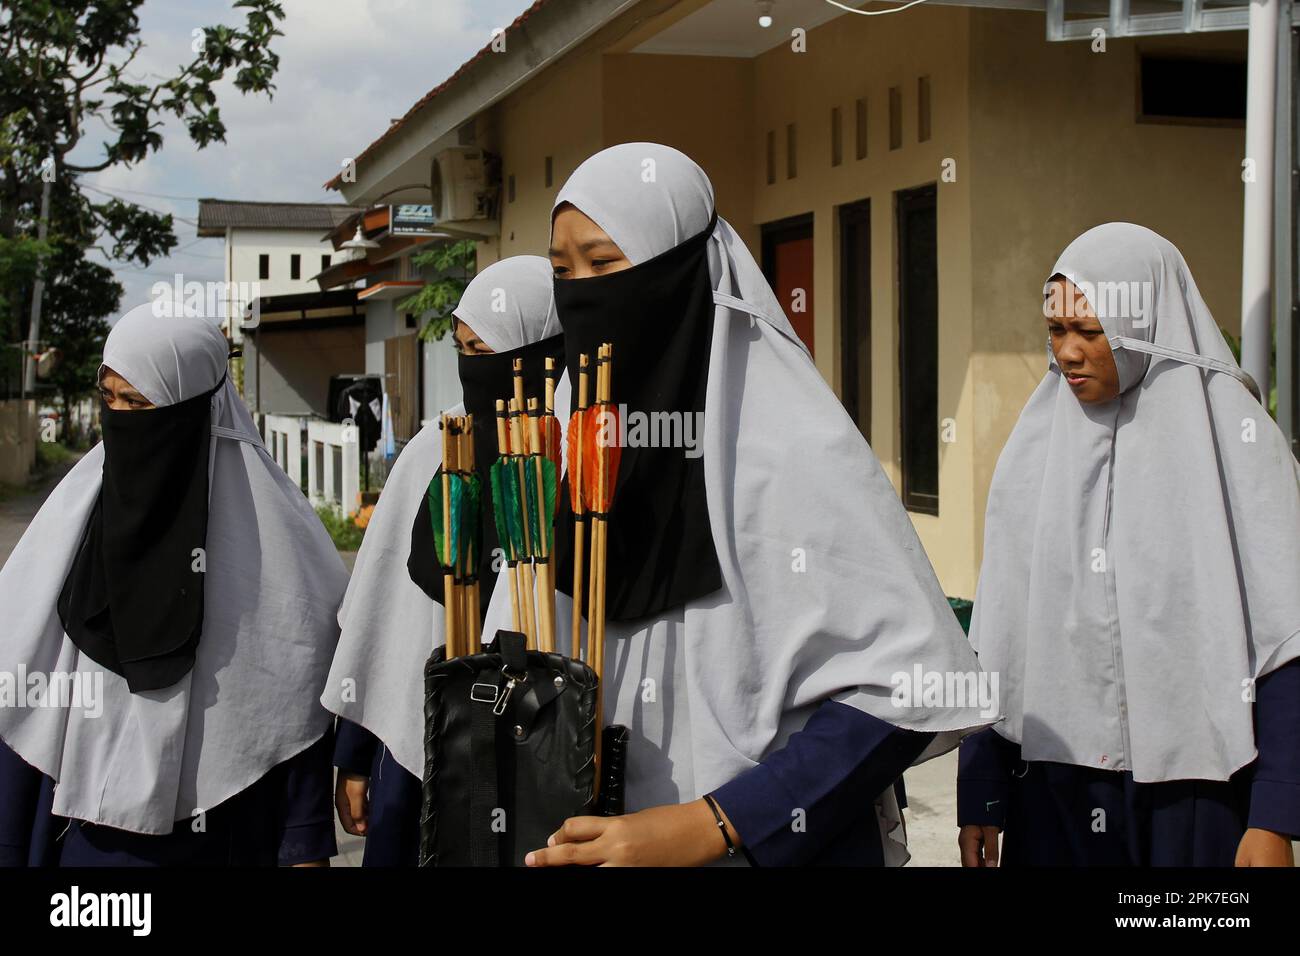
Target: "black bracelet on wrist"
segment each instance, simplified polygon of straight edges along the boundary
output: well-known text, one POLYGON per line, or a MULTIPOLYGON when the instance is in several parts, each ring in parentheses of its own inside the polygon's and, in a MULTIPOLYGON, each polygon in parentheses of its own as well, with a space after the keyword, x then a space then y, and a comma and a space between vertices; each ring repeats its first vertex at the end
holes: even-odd
POLYGON ((726 844, 727 854, 730 857, 735 857, 737 850, 729 834, 726 824, 721 815, 719 808, 714 799, 711 795, 706 794, 703 798, 713 813, 718 827, 726 844))

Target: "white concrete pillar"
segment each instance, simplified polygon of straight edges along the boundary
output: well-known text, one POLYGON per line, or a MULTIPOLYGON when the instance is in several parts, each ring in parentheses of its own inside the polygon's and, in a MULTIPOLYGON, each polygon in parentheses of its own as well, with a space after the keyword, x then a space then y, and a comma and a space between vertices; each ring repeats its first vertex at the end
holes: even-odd
POLYGON ((1266 398, 1270 388, 1269 364, 1271 347, 1271 293, 1274 192, 1275 103, 1279 5, 1277 0, 1251 0, 1249 11, 1246 144, 1246 171, 1244 187, 1241 365, 1256 380, 1266 398))

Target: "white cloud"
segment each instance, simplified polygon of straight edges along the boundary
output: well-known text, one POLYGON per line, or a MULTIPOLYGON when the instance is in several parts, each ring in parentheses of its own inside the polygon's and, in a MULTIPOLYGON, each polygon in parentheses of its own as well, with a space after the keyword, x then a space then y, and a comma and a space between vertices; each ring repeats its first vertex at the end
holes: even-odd
MULTIPOLYGON (((272 48, 281 56, 273 99, 241 96, 228 81, 218 87, 218 105, 227 128, 226 141, 198 151, 174 117, 164 123, 164 149, 131 169, 118 167, 85 176, 85 181, 160 211, 193 220, 197 214, 196 197, 285 201, 340 202, 341 195, 321 189, 345 157, 356 155, 417 101, 490 40, 492 28, 506 26, 530 4, 530 0, 284 0, 285 18, 272 48)), ((150 0, 141 9, 141 37, 146 45, 128 72, 137 78, 167 75, 192 58, 192 31, 199 26, 241 23, 241 15, 223 0, 150 0)), ((127 291, 120 311, 146 300, 150 284, 179 272, 194 279, 221 279, 221 240, 196 240, 194 225, 177 220, 178 251, 143 270, 111 264, 127 291)), ((90 164, 99 154, 104 131, 91 125, 73 160, 90 164)))

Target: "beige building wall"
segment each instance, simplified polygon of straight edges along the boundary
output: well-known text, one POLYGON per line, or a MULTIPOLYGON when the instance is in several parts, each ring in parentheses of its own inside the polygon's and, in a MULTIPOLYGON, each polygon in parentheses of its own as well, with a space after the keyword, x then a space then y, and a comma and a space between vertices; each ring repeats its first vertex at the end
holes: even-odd
POLYGON ((939 367, 939 419, 954 418, 957 441, 940 446, 940 516, 912 514, 913 521, 947 594, 967 596, 973 593, 974 502, 971 490, 974 444, 964 438, 974 433, 973 388, 968 369, 971 346, 971 236, 969 179, 960 175, 951 183, 940 181, 944 159, 954 159, 959 171, 969 155, 968 100, 969 10, 953 7, 915 8, 898 17, 841 17, 807 34, 807 52, 794 52, 788 44, 769 51, 755 60, 754 128, 756 143, 751 160, 755 222, 764 223, 812 211, 814 218, 814 321, 816 362, 825 379, 839 390, 839 280, 837 206, 866 198, 871 203, 872 447, 896 486, 900 485, 899 394, 894 192, 937 183, 940 348, 939 367), (919 79, 930 78, 931 138, 918 141, 919 79), (867 109, 867 155, 855 159, 856 100, 865 98, 867 109), (890 150, 890 88, 901 93, 902 145, 890 150), (841 115, 842 162, 832 167, 831 110, 838 106, 841 115), (787 124, 796 126, 797 175, 786 179, 787 124), (776 149, 776 183, 767 184, 766 136, 772 131, 776 149))
POLYGON ((522 254, 546 255, 549 243, 550 210, 557 191, 580 162, 602 147, 602 83, 601 56, 597 50, 587 47, 551 65, 481 117, 478 135, 481 145, 502 157, 502 183, 500 235, 496 240, 479 244, 478 268, 499 259, 522 254), (545 180, 546 158, 552 159, 552 177, 549 187, 545 180), (512 175, 515 181, 515 201, 509 200, 508 183, 512 175))
POLYGON ((705 170, 714 186, 718 214, 732 223, 753 252, 757 253, 758 232, 754 225, 750 172, 754 147, 752 117, 749 105, 753 96, 753 61, 744 58, 631 54, 606 54, 603 61, 604 145, 648 141, 675 147, 690 156, 705 170))
MULTIPOLYGON (((892 480, 899 485, 899 384, 895 192, 931 183, 937 184, 940 332, 939 419, 951 419, 956 440, 940 445, 940 516, 911 515, 946 593, 973 598, 982 550, 984 508, 994 465, 1025 401, 1045 369, 1039 297, 1043 278, 1060 250, 1081 230, 1114 218, 1149 224, 1181 247, 1220 323, 1236 331, 1240 277, 1242 129, 1137 122, 1137 50, 1244 50, 1245 33, 1109 41, 1106 53, 1093 53, 1087 43, 1047 43, 1041 13, 919 6, 900 16, 839 18, 808 33, 805 53, 783 45, 757 57, 665 56, 627 52, 662 26, 633 10, 477 118, 479 143, 503 156, 503 179, 515 176, 515 200, 503 196, 500 238, 479 245, 479 268, 502 256, 547 252, 550 208, 561 184, 583 159, 606 145, 633 140, 665 141, 699 160, 716 186, 719 212, 733 223, 759 258, 761 224, 811 212, 814 217, 814 333, 817 366, 832 389, 840 389, 838 206, 864 199, 871 201, 872 446, 892 480), (918 104, 920 78, 929 78, 931 138, 919 141, 918 104), (901 93, 902 145, 889 149, 890 89, 901 93), (855 114, 859 98, 867 104, 867 156, 855 158, 855 114), (786 124, 796 126, 797 175, 786 178, 786 124), (842 162, 831 164, 831 110, 841 113, 842 162), (775 136, 776 182, 767 184, 767 133, 775 136), (552 183, 544 182, 546 156, 552 157, 552 183)), ((694 0, 675 9, 672 20, 701 4, 694 0)))
POLYGON ((1137 120, 1139 50, 1232 51, 1244 56, 1245 32, 1108 41, 1105 53, 1093 53, 1088 42, 1050 43, 1043 38, 1042 14, 978 9, 971 18, 970 161, 966 168, 971 185, 974 319, 975 451, 974 493, 978 531, 975 566, 982 551, 983 511, 996 460, 1027 398, 1046 370, 1046 334, 1041 312, 1042 285, 1059 253, 1077 235, 1102 221, 1125 220, 1148 226, 1174 242, 1183 251, 1204 297, 1222 327, 1239 329, 1244 132, 1242 128, 1144 123, 1137 120))

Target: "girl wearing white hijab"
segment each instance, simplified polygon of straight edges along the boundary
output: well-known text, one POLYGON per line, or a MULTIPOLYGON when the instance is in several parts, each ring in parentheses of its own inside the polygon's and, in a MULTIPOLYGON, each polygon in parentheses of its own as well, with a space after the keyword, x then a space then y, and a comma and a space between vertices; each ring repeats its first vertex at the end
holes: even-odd
MULTIPOLYGON (((436 561, 425 492, 442 459, 442 437, 437 421, 423 427, 401 453, 371 517, 338 618, 342 634, 321 702, 340 717, 334 764, 339 767, 336 801, 341 823, 349 833, 366 836, 363 866, 416 865, 418 856, 424 721, 423 665, 434 648, 443 644, 442 577, 436 561)), ((527 395, 538 394, 546 356, 562 360, 562 340, 554 311, 550 261, 538 256, 518 256, 489 265, 470 282, 453 313, 464 402, 446 413, 475 415, 476 463, 484 471, 497 459, 494 400, 510 393, 513 360, 523 358, 527 395)), ((481 596, 486 604, 496 578, 489 570, 496 544, 495 522, 485 513, 481 596)), ((562 381, 556 391, 556 411, 562 421, 568 416, 568 388, 562 381)))
MULTIPOLYGON (((528 865, 585 864, 693 865, 726 858, 768 864, 901 862, 907 858, 893 784, 911 762, 955 746, 958 734, 996 719, 996 704, 907 696, 913 674, 968 675, 974 688, 977 666, 899 499, 857 429, 820 376, 742 241, 715 211, 712 185, 692 159, 666 146, 637 142, 609 148, 583 162, 558 194, 553 213, 551 261, 571 380, 580 352, 594 355, 600 342, 614 342, 613 401, 625 405, 629 437, 644 415, 675 412, 682 427, 675 448, 626 442, 610 519, 604 719, 631 728, 626 774, 626 816, 574 818, 526 859, 528 865)), ((508 610, 498 587, 484 631, 508 626, 508 610)), ((571 538, 561 524, 556 535, 560 583, 571 538)), ((560 516, 571 519, 563 492, 560 516)))
POLYGON ((0 718, 0 861, 7 864, 140 865, 306 864, 325 860, 335 852, 329 801, 330 717, 317 701, 338 635, 333 615, 346 583, 346 570, 314 512, 269 455, 226 373, 228 344, 215 323, 146 304, 119 318, 107 338, 100 373, 103 438, 55 488, 0 572, 0 602, 7 620, 0 638, 0 673, 11 680, 0 718))
POLYGON ((1291 864, 1290 839, 1300 833, 1300 493, 1297 463, 1280 431, 1250 392, 1178 249, 1148 228, 1112 222, 1085 232, 1063 251, 1045 286, 1049 369, 1023 411, 997 465, 988 501, 984 555, 970 635, 984 669, 1001 673, 1006 721, 963 742, 958 787, 960 843, 965 865, 997 865, 999 830, 1006 830, 1000 860, 1009 864, 1233 865, 1291 864))

